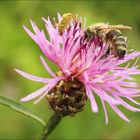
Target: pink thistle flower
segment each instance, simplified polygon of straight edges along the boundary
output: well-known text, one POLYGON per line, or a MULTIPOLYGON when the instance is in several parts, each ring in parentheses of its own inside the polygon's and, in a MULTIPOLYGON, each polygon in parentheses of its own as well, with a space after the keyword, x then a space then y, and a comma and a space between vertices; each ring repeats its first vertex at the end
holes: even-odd
MULTIPOLYGON (((36 91, 21 99, 21 101, 27 101, 38 98, 35 102, 36 103, 38 102, 48 94, 50 90, 54 88, 60 80, 67 81, 76 79, 84 85, 86 94, 91 103, 91 107, 93 112, 98 112, 98 106, 94 97, 96 95, 100 97, 103 108, 105 113, 106 123, 108 123, 108 117, 106 109, 105 104, 109 104, 112 109, 123 119, 129 123, 129 119, 119 110, 118 106, 122 106, 129 110, 136 112, 140 110, 140 109, 133 106, 127 103, 124 99, 129 100, 135 104, 140 105, 134 98, 140 96, 139 92, 140 92, 139 86, 135 80, 132 76, 135 75, 140 74, 140 69, 139 71, 137 64, 136 66, 137 61, 133 66, 128 65, 124 67, 120 65, 124 63, 136 58, 136 57, 140 55, 140 52, 134 52, 126 55, 123 60, 113 56, 113 55, 109 54, 106 58, 102 58, 107 50, 108 48, 107 44, 100 42, 100 39, 96 38, 92 41, 87 42, 83 36, 84 31, 81 29, 81 25, 80 21, 71 23, 72 25, 66 29, 64 31, 62 35, 59 34, 58 27, 54 27, 49 18, 47 20, 43 18, 45 22, 46 28, 48 32, 50 39, 49 41, 47 40, 43 30, 39 30, 34 21, 30 21, 34 31, 34 34, 30 31, 24 26, 25 30, 28 34, 38 45, 46 57, 54 63, 59 67, 62 74, 61 75, 57 75, 53 73, 43 58, 44 57, 40 57, 42 63, 44 67, 53 78, 44 78, 31 75, 24 72, 16 69, 17 72, 26 78, 37 82, 41 82, 45 84, 44 87, 36 91)), ((59 14, 58 17, 59 22, 61 21, 61 17, 59 14)))

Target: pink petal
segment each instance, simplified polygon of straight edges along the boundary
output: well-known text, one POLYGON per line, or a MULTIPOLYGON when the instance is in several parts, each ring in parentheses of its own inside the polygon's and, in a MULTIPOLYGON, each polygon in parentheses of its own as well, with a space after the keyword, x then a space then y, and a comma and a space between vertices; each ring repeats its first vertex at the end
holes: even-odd
POLYGON ((46 95, 52 87, 50 88, 48 88, 43 95, 41 95, 38 99, 34 101, 34 104, 38 104, 37 103, 41 101, 39 100, 42 100, 46 95))
POLYGON ((140 109, 134 107, 130 105, 123 100, 119 97, 116 97, 121 103, 123 106, 129 110, 134 111, 135 112, 140 111, 140 109))
POLYGON ((31 100, 37 97, 43 93, 44 91, 48 89, 48 85, 45 85, 44 87, 36 91, 21 99, 22 102, 23 100, 23 102, 31 100))
POLYGON ((25 30, 32 39, 37 43, 37 40, 36 35, 31 32, 27 27, 23 25, 24 30, 25 30))
POLYGON ((128 82, 122 81, 118 81, 118 84, 122 86, 131 87, 137 87, 138 85, 138 83, 134 82, 128 82))
POLYGON ((132 98, 130 97, 126 97, 127 99, 138 105, 140 105, 140 103, 136 101, 132 98))
POLYGON ((111 96, 108 95, 105 91, 98 87, 99 88, 93 88, 93 90, 98 96, 104 100, 105 100, 109 103, 116 104, 120 104, 118 101, 111 96))
POLYGON ((51 70, 41 55, 40 57, 41 61, 44 67, 49 73, 51 75, 56 78, 57 77, 51 70))
POLYGON ((37 34, 40 32, 40 31, 34 21, 30 20, 32 27, 36 35, 37 34))
POLYGON ((106 109, 104 100, 102 98, 101 100, 104 111, 105 116, 106 124, 108 124, 108 117, 106 109))
POLYGON ((117 114, 118 115, 124 120, 128 122, 130 122, 130 120, 117 108, 118 107, 114 105, 109 103, 109 104, 112 108, 117 114))
POLYGON ((98 107, 95 99, 93 94, 91 90, 87 87, 86 89, 86 93, 91 103, 92 111, 96 113, 98 112, 98 107))
POLYGON ((50 78, 44 78, 36 76, 29 74, 17 69, 15 69, 15 71, 24 77, 28 79, 33 81, 38 82, 46 83, 52 79, 50 78))
POLYGON ((140 56, 140 52, 135 51, 135 52, 132 53, 125 56, 124 60, 120 60, 118 61, 118 65, 119 65, 128 61, 132 59, 134 59, 139 56, 140 56))

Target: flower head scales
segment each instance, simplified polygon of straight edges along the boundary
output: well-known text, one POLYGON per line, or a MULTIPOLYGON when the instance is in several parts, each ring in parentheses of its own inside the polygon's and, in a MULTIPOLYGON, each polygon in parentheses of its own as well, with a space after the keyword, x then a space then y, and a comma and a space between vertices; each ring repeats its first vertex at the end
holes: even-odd
MULTIPOLYGON (((140 55, 140 52, 133 52, 125 56, 124 59, 119 59, 110 54, 106 57, 103 57, 108 48, 108 44, 104 43, 97 37, 90 41, 87 41, 84 37, 84 32, 81 26, 81 21, 72 21, 69 26, 65 29, 62 35, 59 34, 58 26, 54 27, 49 18, 47 20, 43 18, 49 35, 49 40, 47 40, 44 31, 39 29, 36 24, 32 20, 31 22, 32 28, 33 26, 34 34, 30 31, 24 26, 25 30, 29 35, 38 45, 46 57, 58 66, 61 74, 57 74, 53 73, 43 58, 44 57, 40 57, 42 63, 44 67, 49 73, 53 78, 44 78, 31 75, 24 72, 20 70, 15 70, 20 74, 29 79, 37 82, 41 82, 45 84, 44 87, 36 91, 21 99, 21 101, 28 101, 37 98, 36 103, 46 96, 61 80, 66 81, 70 81, 77 80, 82 83, 85 88, 86 97, 87 96, 91 103, 91 107, 93 112, 98 112, 98 106, 96 102, 95 95, 99 96, 105 113, 106 123, 108 123, 108 117, 105 105, 106 103, 109 104, 112 109, 124 120, 129 122, 129 119, 122 113, 118 107, 120 105, 127 109, 135 112, 140 111, 140 109, 133 106, 127 103, 124 99, 129 100, 135 104, 140 105, 134 98, 140 96, 139 92, 140 92, 139 86, 135 80, 132 76, 140 73, 140 71, 136 63, 130 67, 129 64, 124 67, 120 65, 131 60, 135 58, 140 55)), ((58 19, 60 23, 61 17, 58 13, 58 19)))

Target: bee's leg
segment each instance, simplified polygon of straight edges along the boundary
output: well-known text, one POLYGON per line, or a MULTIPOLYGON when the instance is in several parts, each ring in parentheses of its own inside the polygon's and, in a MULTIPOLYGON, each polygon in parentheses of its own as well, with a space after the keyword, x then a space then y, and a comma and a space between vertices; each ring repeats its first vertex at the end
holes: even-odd
POLYGON ((109 46, 105 54, 107 57, 109 55, 111 50, 110 46, 109 46))

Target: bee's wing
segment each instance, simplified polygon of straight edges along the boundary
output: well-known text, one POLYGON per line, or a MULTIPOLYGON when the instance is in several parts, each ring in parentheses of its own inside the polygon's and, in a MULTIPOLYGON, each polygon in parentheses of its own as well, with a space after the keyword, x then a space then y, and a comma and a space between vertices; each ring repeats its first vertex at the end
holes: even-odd
POLYGON ((129 26, 119 25, 107 25, 105 26, 101 26, 100 29, 114 29, 127 30, 131 29, 133 28, 129 26))
POLYGON ((100 29, 101 27, 105 27, 105 23, 95 23, 91 25, 88 27, 91 29, 100 29))

